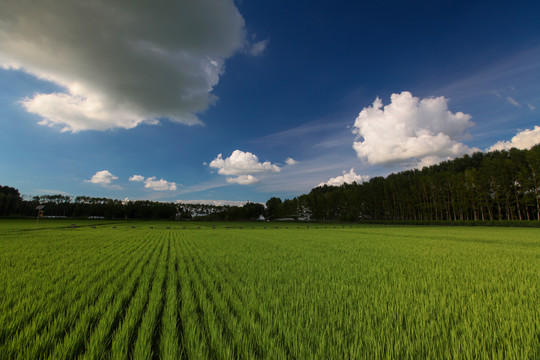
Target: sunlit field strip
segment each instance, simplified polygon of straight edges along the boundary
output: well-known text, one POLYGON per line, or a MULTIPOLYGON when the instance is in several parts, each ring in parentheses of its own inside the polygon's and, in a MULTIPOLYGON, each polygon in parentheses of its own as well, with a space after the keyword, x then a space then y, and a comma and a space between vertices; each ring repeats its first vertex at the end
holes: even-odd
POLYGON ((190 269, 191 275, 197 290, 199 305, 203 312, 204 316, 203 320, 205 328, 205 332, 209 335, 210 349, 212 357, 226 358, 237 357, 241 355, 247 356, 250 355, 250 350, 247 346, 242 347, 242 327, 236 321, 234 316, 226 305, 221 296, 224 284, 219 281, 208 280, 206 272, 209 270, 195 255, 191 248, 185 251, 190 254, 188 266, 190 269))
MULTIPOLYGON (((460 327, 470 332, 469 324, 463 323, 460 308, 462 304, 467 305, 468 300, 465 296, 461 297, 453 295, 445 285, 439 287, 433 280, 433 274, 437 275, 441 271, 446 274, 444 265, 437 267, 438 258, 432 259, 430 252, 434 246, 442 244, 425 237, 429 243, 417 245, 415 241, 420 238, 415 232, 410 232, 409 236, 402 236, 406 241, 400 241, 400 247, 391 251, 395 244, 387 238, 368 242, 363 247, 371 262, 370 266, 360 272, 352 272, 356 274, 370 274, 367 279, 357 279, 369 281, 364 286, 375 288, 367 294, 358 293, 361 284, 345 285, 344 289, 349 292, 354 289, 350 300, 366 298, 358 312, 348 313, 348 309, 342 307, 343 301, 347 301, 348 297, 339 298, 340 290, 334 284, 343 286, 343 279, 336 278, 334 274, 343 275, 348 271, 334 271, 340 268, 338 260, 337 267, 327 273, 333 276, 329 279, 323 279, 320 283, 319 289, 313 284, 299 283, 295 291, 278 297, 284 302, 282 309, 291 309, 290 300, 296 298, 296 308, 300 308, 303 314, 308 314, 306 323, 299 322, 298 316, 285 316, 281 319, 280 324, 286 324, 285 328, 292 328, 297 336, 304 334, 309 340, 309 334, 321 335, 321 330, 327 329, 332 333, 341 328, 342 331, 333 336, 335 344, 328 344, 329 354, 335 353, 341 343, 346 342, 340 353, 358 354, 367 351, 380 357, 391 355, 398 356, 419 354, 442 353, 451 354, 450 350, 461 352, 464 346, 469 353, 486 356, 490 353, 483 348, 492 348, 493 344, 484 344, 480 341, 480 346, 474 346, 474 342, 464 341, 459 335, 460 327), (316 324, 323 318, 328 309, 338 309, 334 326, 310 329, 310 312, 316 324), (424 316, 426 309, 418 309, 416 298, 420 304, 433 308, 432 312, 439 315, 430 320, 426 319, 420 322, 410 315, 413 310, 420 316, 424 316), (457 327, 458 331, 456 335, 441 333, 440 320, 447 327, 457 327), (445 308, 440 304, 432 301, 438 298, 449 298, 449 308, 445 308), (416 259, 410 255, 427 250, 427 256, 416 259), (308 289, 319 293, 296 296, 294 294, 308 289), (401 281, 399 277, 405 275, 409 278, 404 280, 413 280, 413 288, 406 281, 401 281), (424 262, 424 269, 415 270, 413 261, 420 265, 424 262), (313 310, 313 305, 309 303, 308 299, 316 299, 317 305, 313 310), (384 261, 376 261, 380 264, 374 268, 372 260, 378 258, 384 261), (364 333, 360 334, 353 330, 362 328, 362 322, 364 333), (329 298, 328 305, 320 304, 325 298, 329 298), (381 241, 394 244, 388 248, 381 241), (382 247, 381 251, 373 252, 377 247, 382 247), (404 269, 395 265, 407 265, 404 269), (347 339, 347 334, 352 334, 351 339, 347 339), (329 288, 331 292, 320 291, 329 288), (287 318, 294 320, 288 324, 287 318), (393 344, 392 348, 385 344, 393 344), (379 284, 387 285, 381 288, 379 284), (308 331, 303 330, 303 324, 308 331), (429 335, 437 339, 432 340, 429 335), (357 316, 361 318, 354 321, 357 316)), ((297 353, 313 353, 313 347, 322 342, 320 336, 315 336, 307 350, 304 344, 309 343, 304 338, 296 344, 291 340, 291 347, 297 353)), ((481 233, 475 233, 479 238, 471 239, 472 247, 480 249, 487 238, 481 233)), ((453 268, 453 282, 459 282, 461 273, 458 266, 453 268)), ((455 249, 447 249, 445 256, 451 256, 451 251, 462 248, 464 239, 460 239, 455 249)), ((481 273, 470 272, 469 281, 474 281, 483 277, 481 273)), ((488 334, 494 330, 480 326, 473 337, 478 337, 479 331, 488 334)), ((316 275, 320 273, 315 267, 310 269, 305 273, 316 275)), ((308 241, 307 246, 316 248, 321 243, 308 241)), ((486 309, 482 304, 473 304, 477 307, 484 308, 483 313, 490 314, 490 309, 486 309)), ((298 270, 302 270, 295 264, 297 278, 304 278, 298 270)), ((508 345, 504 350, 512 355, 512 346, 508 345)), ((331 248, 336 242, 330 242, 323 245, 331 248)), ((470 267, 475 264, 474 259, 468 259, 470 267)), ((488 264, 487 269, 496 268, 496 264, 488 264)), ((294 257, 295 253, 292 248, 288 255, 294 257)), ((237 249, 232 243, 226 243, 232 249, 237 249)), ((356 266, 363 261, 355 261, 352 265, 356 266)), ((283 272, 287 275, 292 273, 292 269, 283 272)), ((461 249, 460 253, 467 254, 466 249, 461 249)), ((258 296, 264 300, 264 291, 258 296)), ((246 274, 239 274, 239 278, 245 278, 246 274)), ((453 285, 458 289, 461 284, 457 283, 453 285)), ((480 322, 473 325, 478 326, 486 322, 480 322)), ((338 254, 334 253, 332 259, 337 258, 338 254)), ((212 246, 220 246, 215 241, 212 246)), ((487 283, 493 279, 488 279, 483 283, 487 283)), ((302 248, 297 243, 294 247, 302 248)), ((520 323, 513 323, 514 328, 520 323)), ((237 262, 236 268, 242 262, 237 262)), ((268 283, 267 279, 261 283, 268 283)), ((258 288, 252 284, 251 288, 258 288)), ((275 262, 282 265, 284 262, 275 262)), ((496 314, 499 317, 505 314, 496 314)), ((461 290, 466 293, 468 289, 461 290)), ((355 305, 353 300, 350 305, 355 305)), ((284 310, 277 313, 283 314, 284 310)), ((324 264, 324 260, 319 263, 324 264)))
MULTIPOLYGON (((280 356, 291 357, 291 347, 287 342, 291 334, 288 334, 280 321, 276 321, 276 314, 271 306, 276 297, 273 291, 267 292, 260 285, 268 282, 268 279, 262 266, 255 266, 260 268, 254 273, 261 277, 265 281, 257 281, 250 283, 242 280, 250 277, 249 273, 237 273, 236 277, 239 281, 236 286, 240 289, 249 289, 248 296, 244 301, 245 306, 251 315, 250 319, 250 323, 253 328, 257 329, 255 341, 260 353, 264 356, 270 356, 273 354, 282 354, 280 356)), ((254 250, 251 246, 258 246, 259 241, 265 242, 263 238, 259 238, 260 234, 251 240, 250 252, 254 250)), ((282 297, 283 295, 281 292, 278 284, 273 284, 277 286, 273 290, 282 297)), ((231 266, 222 272, 231 274, 231 266)), ((202 249, 210 252, 212 246, 202 249)), ((218 260, 214 264, 221 264, 218 260)), ((245 293, 245 291, 240 290, 239 293, 245 293)), ((204 242, 200 247, 206 245, 204 242)), ((294 277, 296 275, 290 274, 294 277)))
POLYGON ((266 354, 272 354, 279 357, 285 355, 283 349, 279 348, 274 338, 265 334, 271 329, 260 322, 265 314, 261 312, 260 306, 253 309, 254 302, 249 298, 244 297, 247 293, 240 277, 223 277, 224 274, 231 275, 228 270, 219 266, 223 266, 220 261, 209 262, 201 254, 200 250, 205 251, 206 241, 201 241, 194 245, 192 241, 185 241, 190 247, 189 252, 194 255, 194 263, 199 265, 199 270, 202 274, 206 287, 213 287, 216 283, 219 290, 213 289, 212 296, 216 299, 215 303, 221 312, 222 321, 230 327, 228 331, 233 334, 236 354, 248 357, 262 357, 266 354))
POLYGON ((214 337, 223 337, 221 347, 214 345, 215 349, 214 352, 225 354, 231 357, 237 357, 243 354, 245 356, 254 357, 252 350, 247 341, 247 337, 244 324, 240 322, 245 317, 241 317, 242 311, 237 307, 231 306, 224 301, 228 288, 227 284, 218 277, 212 277, 208 275, 214 270, 216 264, 208 264, 204 262, 199 262, 199 258, 190 243, 186 239, 186 245, 188 245, 186 252, 190 254, 190 262, 197 281, 204 290, 207 295, 207 301, 210 301, 213 305, 214 316, 219 325, 219 334, 214 334, 214 337))

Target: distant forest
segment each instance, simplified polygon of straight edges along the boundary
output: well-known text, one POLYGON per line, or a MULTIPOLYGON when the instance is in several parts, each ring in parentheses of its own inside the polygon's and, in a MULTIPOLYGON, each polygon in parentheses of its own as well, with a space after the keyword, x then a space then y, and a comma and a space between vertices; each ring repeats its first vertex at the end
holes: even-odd
POLYGON ((362 184, 352 183, 339 186, 323 186, 312 189, 310 193, 284 200, 274 197, 266 201, 266 207, 257 203, 248 203, 243 206, 221 206, 155 202, 151 201, 127 201, 81 196, 50 195, 36 196, 29 200, 24 200, 17 189, 7 186, 0 186, 0 216, 20 215, 25 216, 36 216, 38 204, 45 205, 44 211, 47 216, 120 218, 139 219, 195 219, 216 221, 257 220, 264 218, 271 220, 299 220, 352 222, 366 220, 409 221, 451 221, 540 220, 540 143, 529 150, 512 149, 508 151, 479 152, 418 170, 409 170, 383 177, 376 177, 362 184))
POLYGON ((37 205, 44 205, 43 212, 44 217, 94 218, 117 219, 158 219, 181 220, 201 219, 210 220, 226 220, 231 221, 244 220, 248 221, 259 220, 264 213, 264 205, 256 203, 248 203, 241 207, 235 206, 219 206, 199 204, 186 204, 143 200, 127 201, 105 198, 82 196, 73 197, 59 194, 51 195, 34 196, 31 200, 24 200, 17 189, 7 186, 0 186, 0 216, 38 216, 37 205))

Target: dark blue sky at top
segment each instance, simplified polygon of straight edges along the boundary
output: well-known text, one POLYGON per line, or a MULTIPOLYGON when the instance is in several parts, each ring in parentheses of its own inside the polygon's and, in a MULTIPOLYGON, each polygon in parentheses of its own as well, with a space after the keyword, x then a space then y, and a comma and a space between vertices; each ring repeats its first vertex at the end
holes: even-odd
POLYGON ((17 101, 38 92, 62 91, 56 86, 19 71, 0 70, 0 184, 18 187, 25 194, 61 191, 69 194, 166 200, 205 199, 266 201, 270 196, 290 197, 298 195, 352 167, 364 175, 384 175, 403 168, 371 166, 356 157, 351 145, 355 138, 350 128, 359 112, 379 97, 387 105, 391 94, 407 91, 420 98, 443 96, 449 99, 449 110, 469 113, 476 125, 469 130, 472 136, 466 143, 483 149, 500 140, 509 140, 517 131, 538 125, 538 110, 531 111, 523 104, 540 104, 539 90, 540 6, 537 2, 377 1, 241 1, 236 4, 246 23, 247 38, 252 42, 268 39, 268 45, 260 57, 238 52, 225 61, 225 69, 212 93, 218 97, 217 102, 198 115, 204 126, 188 126, 163 120, 160 125, 140 125, 135 128, 61 133, 56 129, 37 124, 39 117, 25 112, 17 101), (287 157, 321 167, 320 172, 299 171, 294 175, 284 168, 280 174, 250 186, 230 184, 207 165, 221 152, 225 159, 236 149, 256 154, 260 160, 282 165, 287 157), (126 179, 133 174, 163 178, 180 184, 177 192, 151 192, 136 187, 126 179), (101 187, 85 181, 98 171, 106 169, 119 177, 117 188, 101 187), (520 100, 522 108, 515 107, 494 96, 495 91, 520 100), (333 143, 330 148, 320 143, 333 143))
MULTIPOLYGON (((230 114, 236 130, 245 135, 263 134, 287 129, 292 121, 296 124, 313 120, 328 114, 349 114, 351 123, 362 107, 370 104, 376 96, 387 99, 392 92, 410 90, 417 96, 446 95, 431 93, 440 85, 477 71, 495 60, 530 47, 538 46, 540 26, 531 3, 491 3, 477 4, 469 2, 377 2, 370 4, 354 1, 305 1, 283 2, 265 1, 247 2, 238 5, 246 20, 248 30, 262 38, 268 37, 270 42, 267 50, 262 58, 250 58, 238 54, 227 62, 227 72, 214 91, 221 100, 203 116, 211 122, 215 114, 230 114)), ((230 126, 229 122, 216 118, 215 126, 230 126)))

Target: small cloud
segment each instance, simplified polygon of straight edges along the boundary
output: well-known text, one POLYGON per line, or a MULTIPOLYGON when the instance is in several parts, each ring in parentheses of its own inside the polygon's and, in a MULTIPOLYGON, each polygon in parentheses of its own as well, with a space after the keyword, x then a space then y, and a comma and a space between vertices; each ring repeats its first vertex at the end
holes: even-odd
POLYGON ((514 98, 509 96, 508 98, 507 96, 507 101, 511 104, 519 108, 521 108, 521 104, 514 99, 514 98))
POLYGON ((240 175, 240 176, 232 178, 228 178, 225 180, 229 183, 235 183, 241 185, 249 185, 257 183, 259 180, 255 177, 251 175, 240 175))
POLYGON ((244 152, 240 150, 235 150, 230 157, 223 159, 222 154, 218 154, 216 158, 210 162, 209 167, 217 169, 219 174, 224 175, 244 175, 256 173, 273 172, 280 172, 281 169, 278 166, 267 161, 262 163, 259 160, 257 156, 249 152, 244 152))
POLYGON ((527 129, 517 133, 510 141, 500 141, 485 150, 488 152, 498 150, 509 150, 512 148, 525 149, 529 149, 540 142, 540 126, 535 126, 534 129, 527 129))
POLYGON ((535 106, 531 104, 527 104, 528 108, 532 111, 533 111, 537 108, 535 106))
POLYGON ((145 179, 143 175, 134 175, 129 178, 129 181, 138 182, 145 182, 145 188, 151 189, 157 191, 177 191, 177 184, 174 182, 170 182, 163 179, 157 180, 155 176, 151 177, 145 179))
POLYGON ((151 189, 157 191, 175 191, 177 190, 177 186, 175 182, 169 182, 163 179, 157 180, 156 181, 156 177, 149 177, 144 181, 145 183, 145 188, 151 189))
POLYGON ((359 175, 355 173, 354 168, 351 168, 349 172, 343 171, 343 175, 329 179, 327 182, 319 183, 318 187, 326 185, 333 186, 339 186, 345 183, 350 184, 354 182, 360 184, 370 179, 369 175, 359 175))
POLYGON ((288 158, 287 158, 285 162, 286 164, 291 166, 294 165, 298 164, 298 161, 294 160, 294 159, 290 157, 288 158))
POLYGON ((119 178, 118 177, 112 174, 107 170, 102 170, 104 171, 99 171, 94 174, 90 180, 84 180, 87 182, 103 185, 109 185, 111 184, 113 180, 117 180, 119 178))
POLYGON ((248 54, 252 56, 260 56, 265 50, 269 42, 269 39, 265 39, 267 40, 262 40, 251 44, 248 50, 248 54))
POLYGON ((140 182, 144 181, 145 178, 143 176, 139 175, 134 175, 129 178, 129 181, 140 182))
POLYGON ((51 189, 35 189, 35 192, 43 193, 45 194, 58 195, 56 194, 67 196, 72 196, 72 194, 64 191, 51 189))
POLYGON ((223 159, 222 153, 209 163, 210 168, 218 169, 218 173, 222 175, 233 175, 237 177, 228 177, 226 182, 247 185, 256 183, 260 180, 252 175, 253 174, 275 172, 280 172, 282 168, 268 161, 264 162, 260 162, 257 156, 249 152, 244 152, 240 150, 234 150, 230 157, 223 159))

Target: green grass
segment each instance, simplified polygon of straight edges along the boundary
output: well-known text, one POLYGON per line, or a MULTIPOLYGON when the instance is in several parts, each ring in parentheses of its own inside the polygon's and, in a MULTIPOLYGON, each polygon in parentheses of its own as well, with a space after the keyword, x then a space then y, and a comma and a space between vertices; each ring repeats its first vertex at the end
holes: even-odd
POLYGON ((540 359, 540 230, 530 228, 377 226, 277 223, 132 222, 52 220, 40 220, 39 230, 35 231, 35 221, 0 220, 0 358, 100 358, 267 359, 342 359, 431 358, 540 359))

